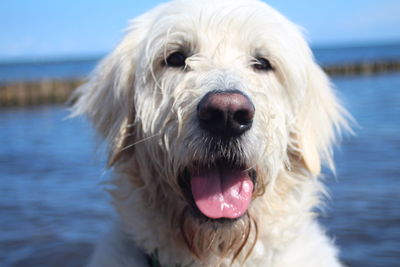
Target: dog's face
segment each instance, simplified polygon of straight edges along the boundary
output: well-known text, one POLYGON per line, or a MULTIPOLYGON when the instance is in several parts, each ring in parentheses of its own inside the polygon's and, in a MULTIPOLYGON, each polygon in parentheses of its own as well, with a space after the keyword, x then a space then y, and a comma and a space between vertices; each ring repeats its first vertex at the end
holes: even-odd
POLYGON ((199 257, 208 247, 221 254, 233 253, 237 255, 251 236, 256 239, 254 231, 259 211, 264 212, 274 199, 281 201, 305 178, 318 175, 322 158, 330 163, 334 127, 344 123, 340 108, 330 88, 328 80, 313 60, 310 50, 295 26, 271 8, 258 1, 176 1, 163 5, 136 19, 121 44, 100 66, 92 79, 84 88, 83 94, 75 106, 77 112, 87 113, 99 131, 110 143, 111 163, 128 175, 135 186, 142 189, 144 202, 152 208, 161 210, 163 215, 171 221, 172 227, 179 226, 179 233, 192 251, 199 257))

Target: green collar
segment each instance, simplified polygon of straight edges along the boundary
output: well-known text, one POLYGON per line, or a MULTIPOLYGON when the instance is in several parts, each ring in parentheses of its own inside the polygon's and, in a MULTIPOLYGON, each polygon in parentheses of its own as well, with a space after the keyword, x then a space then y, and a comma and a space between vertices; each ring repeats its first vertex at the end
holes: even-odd
POLYGON ((147 256, 147 260, 149 264, 150 267, 161 267, 161 264, 159 263, 158 256, 158 252, 156 249, 156 251, 149 255, 145 255, 147 256))
MULTIPOLYGON (((150 267, 162 267, 160 263, 159 264, 158 250, 154 250, 156 251, 149 255, 148 254, 146 255, 148 263, 150 267)), ((175 266, 173 267, 189 267, 191 264, 183 266, 184 265, 179 264, 175 264, 175 266)))

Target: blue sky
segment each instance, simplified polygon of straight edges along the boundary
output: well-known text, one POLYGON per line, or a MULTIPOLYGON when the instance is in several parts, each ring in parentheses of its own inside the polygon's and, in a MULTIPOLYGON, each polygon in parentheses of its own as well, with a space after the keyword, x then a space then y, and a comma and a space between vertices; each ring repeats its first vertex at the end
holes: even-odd
MULTIPOLYGON (((59 0, 0 0, 0 7, 1 13, 0 20, 0 59, 7 59, 96 55, 103 54, 112 49, 121 37, 129 19, 164 1, 150 0, 59 0)), ((312 45, 351 44, 387 42, 400 41, 400 0, 336 0, 332 1, 310 0, 306 1, 290 0, 271 0, 266 2, 279 10, 293 21, 302 26, 306 29, 308 38, 312 45)))

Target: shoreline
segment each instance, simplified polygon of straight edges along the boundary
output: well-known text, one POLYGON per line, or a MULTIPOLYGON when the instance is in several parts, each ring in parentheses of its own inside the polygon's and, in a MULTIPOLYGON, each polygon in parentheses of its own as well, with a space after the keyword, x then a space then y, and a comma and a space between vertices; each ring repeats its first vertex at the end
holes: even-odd
MULTIPOLYGON (((50 104, 65 103, 68 98, 75 89, 85 81, 81 78, 69 78, 67 79, 45 79, 38 81, 27 81, 5 82, 0 82, 0 108, 6 107, 27 106, 35 106, 45 104, 50 104)), ((369 62, 357 62, 333 65, 321 66, 327 74, 332 77, 341 76, 365 76, 382 73, 400 72, 400 59, 396 60, 388 60, 369 62)))

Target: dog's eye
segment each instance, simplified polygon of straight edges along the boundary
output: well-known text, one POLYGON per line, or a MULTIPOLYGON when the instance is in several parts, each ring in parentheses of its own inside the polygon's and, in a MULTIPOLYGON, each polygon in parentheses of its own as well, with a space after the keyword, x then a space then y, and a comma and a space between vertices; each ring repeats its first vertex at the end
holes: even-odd
POLYGON ((181 67, 185 66, 186 62, 185 64, 186 56, 181 52, 174 52, 167 57, 166 61, 166 65, 172 67, 181 67))
POLYGON ((274 69, 272 65, 269 60, 268 60, 264 58, 258 57, 257 59, 256 57, 256 62, 253 66, 256 70, 269 71, 274 69))

